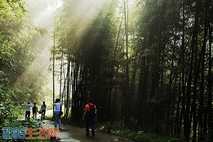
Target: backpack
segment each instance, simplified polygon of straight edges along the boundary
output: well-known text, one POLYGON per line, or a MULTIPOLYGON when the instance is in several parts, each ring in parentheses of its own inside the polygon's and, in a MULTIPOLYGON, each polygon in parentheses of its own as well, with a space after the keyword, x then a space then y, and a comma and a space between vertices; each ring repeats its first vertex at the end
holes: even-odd
POLYGON ((37 109, 35 105, 33 107, 33 112, 36 112, 37 109))
POLYGON ((89 113, 90 116, 95 117, 95 108, 94 104, 89 104, 90 108, 89 113))

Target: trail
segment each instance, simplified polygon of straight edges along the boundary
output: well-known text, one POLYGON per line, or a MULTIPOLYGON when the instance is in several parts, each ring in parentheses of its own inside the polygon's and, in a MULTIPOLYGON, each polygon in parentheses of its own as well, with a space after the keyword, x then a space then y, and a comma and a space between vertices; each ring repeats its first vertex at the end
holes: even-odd
MULTIPOLYGON (((109 134, 97 131, 95 133, 95 137, 89 136, 91 137, 86 137, 86 135, 85 128, 83 128, 75 126, 71 126, 66 124, 62 124, 62 130, 60 130, 60 142, 118 142, 122 141, 127 142, 135 142, 131 140, 119 140, 120 137, 116 135, 112 134, 109 134)), ((54 122, 49 120, 43 120, 42 127, 45 128, 50 128, 54 127, 54 122)))

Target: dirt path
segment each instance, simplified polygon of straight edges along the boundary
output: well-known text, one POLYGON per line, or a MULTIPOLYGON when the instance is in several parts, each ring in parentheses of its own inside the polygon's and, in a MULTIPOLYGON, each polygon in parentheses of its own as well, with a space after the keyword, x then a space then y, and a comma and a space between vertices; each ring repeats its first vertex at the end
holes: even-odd
MULTIPOLYGON (((62 130, 60 130, 60 134, 61 142, 118 142, 122 140, 119 140, 119 136, 111 134, 104 133, 102 132, 96 131, 95 136, 96 137, 89 136, 91 137, 86 137, 85 134, 85 129, 83 128, 78 127, 74 126, 70 126, 65 124, 62 124, 62 130)), ((43 120, 42 127, 48 128, 52 128, 54 126, 53 121, 45 120, 43 120)), ((134 141, 128 140, 124 140, 123 141, 128 142, 132 142, 134 141)))

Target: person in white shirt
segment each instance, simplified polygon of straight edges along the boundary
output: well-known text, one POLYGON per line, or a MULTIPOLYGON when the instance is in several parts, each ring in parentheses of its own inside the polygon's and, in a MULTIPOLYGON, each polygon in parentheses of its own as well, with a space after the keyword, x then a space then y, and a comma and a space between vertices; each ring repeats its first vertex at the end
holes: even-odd
POLYGON ((28 118, 30 118, 30 109, 32 106, 29 101, 26 105, 26 108, 25 119, 28 118))
POLYGON ((61 129, 61 113, 60 113, 62 109, 62 104, 60 103, 60 99, 56 99, 56 102, 54 104, 54 124, 56 128, 58 125, 59 129, 61 129))

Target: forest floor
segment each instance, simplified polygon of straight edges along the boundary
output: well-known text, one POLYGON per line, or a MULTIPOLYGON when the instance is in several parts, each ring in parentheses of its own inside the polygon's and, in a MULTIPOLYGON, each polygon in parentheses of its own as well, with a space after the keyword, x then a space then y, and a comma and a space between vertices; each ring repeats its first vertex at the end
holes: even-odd
MULTIPOLYGON (((120 136, 112 134, 108 134, 103 132, 96 131, 94 137, 90 136, 91 137, 86 137, 86 135, 85 128, 80 127, 76 126, 71 126, 66 124, 62 124, 62 129, 60 131, 60 142, 122 142, 120 141, 127 142, 134 142, 134 141, 122 138, 120 136)), ((45 128, 50 128, 54 126, 54 122, 49 120, 43 120, 42 123, 42 127, 45 128)))

